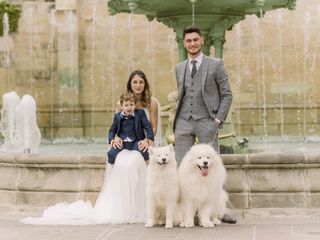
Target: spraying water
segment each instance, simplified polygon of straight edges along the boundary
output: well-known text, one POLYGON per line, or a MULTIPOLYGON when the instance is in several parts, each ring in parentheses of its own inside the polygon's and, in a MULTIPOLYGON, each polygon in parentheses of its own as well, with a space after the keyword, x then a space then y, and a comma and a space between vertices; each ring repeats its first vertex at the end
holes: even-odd
POLYGON ((39 148, 41 137, 40 131, 37 124, 36 115, 36 103, 33 97, 29 95, 24 95, 19 103, 15 109, 15 138, 14 143, 15 147, 15 151, 19 152, 32 153, 39 153, 39 148))
POLYGON ((38 153, 41 137, 40 131, 37 124, 36 115, 36 103, 33 97, 29 95, 24 95, 20 101, 20 98, 16 92, 12 91, 3 95, 3 107, 1 111, 1 117, 0 128, 1 132, 4 137, 4 141, 3 150, 7 152, 30 153, 38 153))
MULTIPOLYGON (((9 36, 9 30, 10 30, 8 14, 5 12, 3 16, 3 39, 8 40, 9 36)), ((3 62, 3 66, 6 67, 10 66, 11 62, 10 57, 10 49, 7 47, 5 49, 3 62)), ((7 46, 9 46, 9 45, 10 44, 6 43, 7 46)))
POLYGON ((133 63, 133 59, 132 61, 133 57, 133 11, 131 11, 130 15, 129 13, 128 22, 129 39, 129 62, 128 66, 129 66, 128 72, 130 73, 132 71, 133 65, 132 67, 133 63))
POLYGON ((56 11, 52 9, 50 12, 50 34, 47 51, 47 55, 50 60, 50 95, 51 101, 50 108, 51 112, 50 121, 50 140, 53 141, 54 135, 53 131, 54 129, 54 80, 54 73, 53 75, 54 69, 54 42, 57 23, 55 12, 56 11))
POLYGON ((1 114, 0 131, 4 139, 3 149, 6 151, 10 151, 14 147, 15 127, 15 109, 19 102, 20 102, 20 98, 16 92, 12 91, 3 95, 2 98, 3 108, 2 106, 1 114))
MULTIPOLYGON (((96 21, 97 17, 96 12, 96 5, 94 5, 92 9, 92 22, 91 41, 91 46, 90 73, 90 80, 92 89, 96 89, 95 88, 95 78, 94 74, 95 58, 95 51, 96 45, 95 47, 96 25, 96 21)), ((91 114, 91 138, 94 139, 94 132, 95 122, 94 115, 95 114, 91 114)), ((94 103, 95 101, 95 97, 94 90, 93 90, 91 96, 91 102, 94 103)), ((93 113, 94 111, 94 104, 92 104, 91 107, 91 112, 93 113)))

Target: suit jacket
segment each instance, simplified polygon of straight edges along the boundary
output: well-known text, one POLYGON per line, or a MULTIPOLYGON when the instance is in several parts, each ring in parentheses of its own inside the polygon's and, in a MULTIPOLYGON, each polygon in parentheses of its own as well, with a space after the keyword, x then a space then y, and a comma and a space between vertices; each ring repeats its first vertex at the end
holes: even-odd
MULTIPOLYGON (((134 113, 135 127, 135 131, 137 139, 134 139, 139 141, 145 139, 147 134, 147 139, 154 141, 154 135, 150 121, 147 118, 145 111, 141 109, 135 109, 134 113), (145 133, 144 129, 145 131, 146 129, 146 135, 145 133)), ((108 139, 110 145, 111 141, 112 140, 113 140, 115 136, 119 133, 120 129, 121 118, 121 112, 117 112, 114 116, 113 122, 111 127, 109 131, 109 134, 108 139)))
MULTIPOLYGON (((226 118, 232 103, 232 92, 229 84, 228 77, 225 71, 223 61, 222 59, 212 58, 204 55, 201 63, 202 67, 201 80, 202 89, 201 89, 203 98, 207 109, 210 115, 213 119, 216 118, 223 122, 226 118)), ((178 103, 176 111, 175 119, 173 125, 173 129, 175 129, 176 120, 179 115, 181 104, 182 99, 185 94, 185 75, 188 68, 188 58, 182 62, 176 65, 176 77, 178 88, 178 103)))

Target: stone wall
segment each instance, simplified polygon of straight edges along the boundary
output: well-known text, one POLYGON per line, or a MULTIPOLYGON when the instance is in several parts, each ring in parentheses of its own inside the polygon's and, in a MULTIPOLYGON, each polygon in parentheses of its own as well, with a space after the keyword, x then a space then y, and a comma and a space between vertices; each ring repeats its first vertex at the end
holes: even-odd
MULTIPOLYGON (((167 94, 177 88, 173 68, 178 61, 178 52, 174 31, 155 21, 149 22, 145 16, 124 14, 108 16, 106 1, 98 1, 96 6, 90 0, 68 1, 32 1, 20 0, 15 2, 21 5, 22 11, 18 32, 8 39, 0 39, 0 56, 10 56, 9 65, 0 60, 0 95, 13 90, 20 95, 29 94, 35 97, 38 105, 38 122, 44 138, 75 137, 103 137, 111 122, 118 96, 124 91, 129 73, 135 69, 142 69, 147 74, 153 93, 160 101, 161 105, 167 105, 167 94)), ((320 52, 320 29, 318 23, 320 19, 320 9, 318 0, 297 0, 296 11, 280 10, 267 12, 262 19, 252 16, 247 17, 227 32, 224 50, 224 59, 234 94, 234 100, 230 116, 234 131, 237 136, 259 135, 264 136, 276 136, 291 135, 302 137, 313 135, 320 136, 320 114, 319 110, 320 96, 320 69, 318 69, 320 52)))
MULTIPOLYGON (((67 201, 71 202, 80 199, 89 200, 94 203, 103 183, 105 164, 105 157, 101 155, 74 155, 68 154, 26 155, 0 154, 0 173, 1 177, 0 188, 0 207, 31 207, 46 207, 62 201, 67 201)), ((227 176, 226 189, 229 193, 230 203, 230 208, 238 209, 257 208, 320 208, 320 183, 318 178, 320 165, 320 153, 306 154, 295 154, 259 153, 261 154, 226 155, 222 156, 224 164, 227 169, 227 176)))

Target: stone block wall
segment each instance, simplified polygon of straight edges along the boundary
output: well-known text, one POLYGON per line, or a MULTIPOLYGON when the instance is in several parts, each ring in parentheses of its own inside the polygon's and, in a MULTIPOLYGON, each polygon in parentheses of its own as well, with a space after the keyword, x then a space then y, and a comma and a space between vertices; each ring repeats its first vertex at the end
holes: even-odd
POLYGON ((228 176, 226 185, 231 203, 231 206, 235 208, 250 208, 265 207, 270 208, 277 207, 284 208, 291 207, 314 208, 320 207, 319 202, 319 196, 320 186, 317 180, 316 174, 319 170, 320 166, 320 154, 312 154, 296 153, 292 154, 284 153, 258 153, 260 154, 234 155, 227 155, 223 156, 224 163, 228 171, 228 176))
MULTIPOLYGON (((229 194, 230 203, 229 207, 235 209, 262 208, 320 208, 320 183, 317 178, 320 166, 320 153, 308 154, 260 153, 258 154, 244 154, 222 155, 223 161, 227 171, 227 181, 225 187, 229 194)), ((0 206, 23 207, 27 206, 40 207, 46 207, 62 201, 67 201, 71 202, 79 199, 88 200, 94 203, 103 183, 105 168, 105 156, 101 155, 52 154, 42 155, 26 155, 0 154, 0 175, 2 176, 0 184, 0 206)))

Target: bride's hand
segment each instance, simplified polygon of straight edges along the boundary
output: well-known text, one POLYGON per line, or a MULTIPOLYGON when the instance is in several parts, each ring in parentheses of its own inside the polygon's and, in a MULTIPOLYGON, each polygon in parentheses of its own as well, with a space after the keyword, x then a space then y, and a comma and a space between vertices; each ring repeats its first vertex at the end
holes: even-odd
POLYGON ((154 141, 148 139, 148 142, 149 146, 154 146, 154 141))
POLYGON ((146 152, 148 150, 149 144, 149 140, 147 139, 145 139, 138 142, 138 149, 141 151, 146 152))
POLYGON ((111 142, 111 147, 115 148, 122 149, 123 145, 122 147, 122 139, 120 137, 116 136, 115 137, 111 142))

